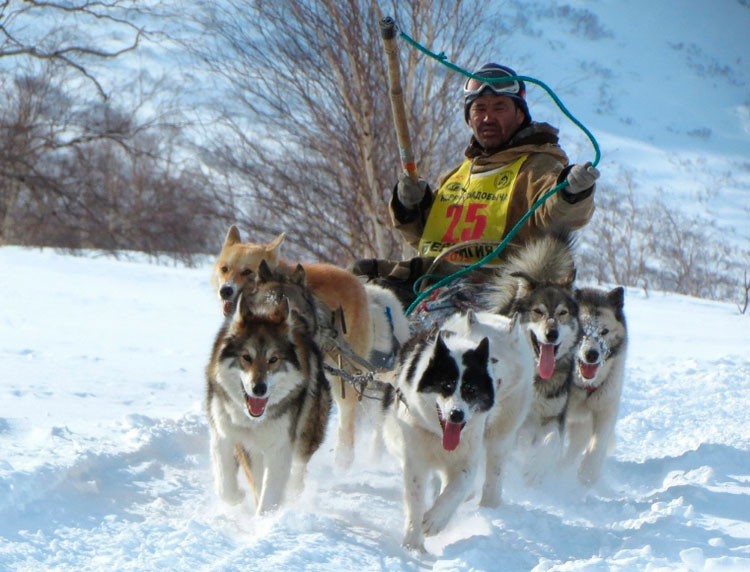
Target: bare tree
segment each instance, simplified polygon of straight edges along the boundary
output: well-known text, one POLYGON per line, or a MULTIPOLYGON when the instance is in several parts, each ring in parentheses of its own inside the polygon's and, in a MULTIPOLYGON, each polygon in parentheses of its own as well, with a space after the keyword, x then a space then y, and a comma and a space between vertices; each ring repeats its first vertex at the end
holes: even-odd
POLYGON ((215 213, 203 173, 180 150, 179 141, 184 122, 164 81, 141 72, 121 74, 111 67, 137 49, 148 35, 141 24, 147 15, 137 2, 129 0, 93 1, 8 1, 0 2, 0 92, 0 220, 0 242, 78 248, 137 249, 149 252, 167 251, 182 258, 211 247, 208 237, 219 231, 208 212, 215 213))
POLYGON ((621 175, 621 185, 616 187, 604 186, 597 193, 597 210, 592 221, 581 233, 579 275, 582 279, 675 292, 698 297, 726 300, 733 300, 740 285, 735 277, 740 273, 747 255, 731 247, 721 231, 711 220, 699 215, 690 216, 658 200, 640 200, 630 172, 621 175))
POLYGON ((103 98, 107 97, 106 90, 91 67, 137 49, 145 30, 133 23, 132 18, 137 12, 137 3, 132 0, 111 0, 107 2, 80 0, 72 2, 25 0, 0 0, 0 60, 7 58, 26 58, 43 62, 53 62, 73 70, 93 86, 103 98))
POLYGON ((737 304, 738 309, 741 314, 745 314, 750 304, 750 280, 748 279, 748 275, 747 270, 744 271, 741 293, 742 302, 737 304))
POLYGON ((637 201, 632 175, 628 173, 622 173, 619 187, 604 186, 596 193, 597 209, 594 219, 583 231, 582 260, 579 271, 581 276, 601 282, 633 286, 640 285, 648 287, 646 270, 649 252, 647 248, 647 238, 654 233, 650 227, 652 219, 645 216, 637 201))
MULTIPOLYGON (((393 234, 386 205, 399 168, 398 150, 392 124, 385 62, 378 24, 383 14, 394 16, 398 24, 416 40, 433 49, 451 49, 451 56, 469 68, 476 63, 482 40, 480 19, 481 3, 449 0, 377 3, 371 0, 259 1, 216 2, 205 0, 196 3, 192 15, 202 34, 186 42, 220 87, 214 109, 221 110, 217 121, 223 131, 206 148, 211 167, 225 175, 225 206, 258 240, 285 230, 299 252, 313 258, 342 263, 365 256, 400 256, 401 245, 393 234)), ((401 65, 407 112, 420 171, 429 179, 451 164, 469 139, 461 130, 460 100, 461 77, 406 45, 401 45, 401 65)))

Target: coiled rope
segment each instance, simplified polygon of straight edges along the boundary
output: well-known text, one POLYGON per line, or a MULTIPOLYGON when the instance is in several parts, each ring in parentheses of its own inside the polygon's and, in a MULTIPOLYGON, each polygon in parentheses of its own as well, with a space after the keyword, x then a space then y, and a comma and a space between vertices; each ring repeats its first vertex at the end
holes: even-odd
MULTIPOLYGON (((403 31, 399 30, 399 36, 413 47, 447 67, 468 77, 491 83, 498 83, 516 81, 522 81, 541 86, 553 100, 561 111, 582 131, 586 134, 591 143, 595 153, 595 158, 591 163, 594 167, 599 163, 601 155, 598 143, 593 135, 577 118, 573 116, 553 90, 543 82, 535 78, 527 76, 509 76, 501 78, 487 78, 473 74, 462 68, 448 61, 445 53, 436 54, 417 42, 403 31)), ((435 290, 484 265, 498 256, 517 233, 523 225, 544 202, 551 196, 568 185, 568 181, 563 181, 551 189, 536 201, 494 250, 477 262, 443 278, 423 292, 419 294, 406 311, 407 316, 418 306, 420 302, 435 290)), ((416 281, 415 288, 420 283, 416 281)))

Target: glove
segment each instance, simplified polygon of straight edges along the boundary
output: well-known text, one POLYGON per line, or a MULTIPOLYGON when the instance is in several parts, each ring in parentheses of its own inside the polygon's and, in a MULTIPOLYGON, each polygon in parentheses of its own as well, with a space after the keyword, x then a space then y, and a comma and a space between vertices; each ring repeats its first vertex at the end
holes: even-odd
POLYGON ((414 208, 420 203, 424 196, 427 189, 427 182, 421 179, 416 182, 412 179, 404 172, 398 175, 397 194, 398 199, 406 208, 414 208))
POLYGON ((569 185, 565 190, 571 194, 576 194, 585 191, 592 187, 600 176, 599 171, 589 162, 582 165, 573 165, 568 174, 567 179, 569 185))

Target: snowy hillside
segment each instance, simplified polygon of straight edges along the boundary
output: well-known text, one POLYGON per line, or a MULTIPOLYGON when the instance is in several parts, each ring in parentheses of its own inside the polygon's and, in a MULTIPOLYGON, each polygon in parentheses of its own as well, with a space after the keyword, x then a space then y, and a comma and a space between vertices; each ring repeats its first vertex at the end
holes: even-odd
POLYGON ((572 475, 562 474, 537 489, 525 489, 515 468, 510 471, 504 505, 497 510, 479 509, 476 498, 463 504, 445 532, 427 540, 428 556, 419 557, 400 548, 403 515, 400 468, 391 460, 370 464, 364 443, 352 470, 344 475, 332 469, 332 435, 313 458, 303 499, 267 517, 252 518, 250 502, 235 508, 224 507, 213 492, 209 465, 207 428, 203 410, 203 371, 220 318, 218 306, 208 284, 209 267, 190 269, 149 264, 135 257, 118 261, 91 255, 78 258, 42 251, 3 246, 0 255, 0 570, 39 571, 160 570, 347 571, 637 570, 747 570, 750 566, 750 435, 746 414, 750 409, 750 321, 732 305, 628 290, 625 303, 632 339, 615 455, 605 463, 603 481, 592 491, 583 490, 572 475))
MULTIPOLYGON (((595 135, 601 147, 602 185, 623 186, 623 173, 630 173, 637 192, 644 199, 661 198, 687 213, 706 215, 727 230, 727 240, 747 250, 750 246, 750 113, 750 4, 741 0, 725 0, 720 2, 651 0, 620 2, 613 0, 559 2, 554 0, 496 1, 496 28, 502 35, 500 55, 489 50, 485 58, 514 64, 518 72, 545 81, 559 96, 571 112, 595 135)), ((574 162, 593 160, 594 153, 587 138, 565 118, 541 88, 531 85, 528 94, 533 117, 560 127, 563 144, 574 162)))

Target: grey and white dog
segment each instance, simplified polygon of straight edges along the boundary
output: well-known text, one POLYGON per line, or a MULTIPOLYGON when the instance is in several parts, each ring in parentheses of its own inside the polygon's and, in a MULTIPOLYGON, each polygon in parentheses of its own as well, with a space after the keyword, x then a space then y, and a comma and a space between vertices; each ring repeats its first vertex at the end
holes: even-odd
POLYGON ((569 445, 563 460, 564 464, 580 463, 578 471, 579 480, 586 485, 594 484, 599 478, 608 447, 614 438, 614 430, 623 386, 628 337, 624 311, 624 291, 621 286, 607 292, 598 289, 584 288, 576 290, 575 294, 579 307, 579 319, 583 333, 576 355, 575 366, 566 419, 566 432, 569 438, 569 445))
POLYGON ((573 284, 576 274, 572 251, 573 241, 567 230, 547 234, 527 244, 510 256, 493 282, 488 297, 489 307, 498 313, 516 317, 525 329, 536 359, 533 399, 530 410, 519 432, 519 446, 525 457, 523 469, 526 482, 530 484, 538 483, 550 469, 555 467, 561 456, 565 416, 574 363, 574 354, 581 334, 578 319, 578 305, 573 295, 573 284))
POLYGON ((245 496, 238 483, 238 468, 242 465, 254 495, 256 514, 276 508, 284 499, 287 492, 299 492, 302 488, 307 463, 323 441, 332 403, 331 390, 323 370, 323 355, 316 342, 315 310, 304 283, 304 270, 292 280, 271 281, 258 285, 248 284, 239 298, 234 313, 218 331, 207 370, 206 407, 209 425, 211 459, 216 490, 221 499, 230 504, 241 503, 245 496), (259 288, 268 288, 259 299, 259 288))

